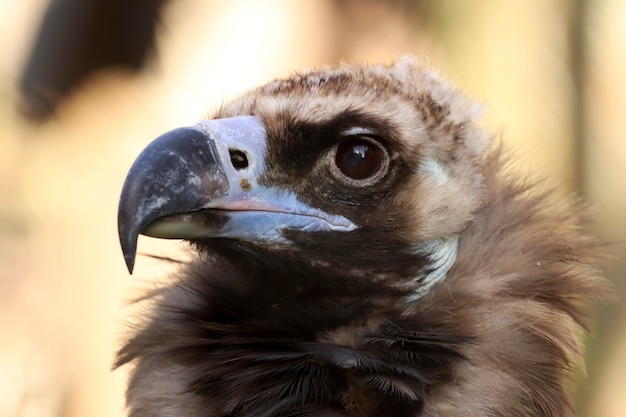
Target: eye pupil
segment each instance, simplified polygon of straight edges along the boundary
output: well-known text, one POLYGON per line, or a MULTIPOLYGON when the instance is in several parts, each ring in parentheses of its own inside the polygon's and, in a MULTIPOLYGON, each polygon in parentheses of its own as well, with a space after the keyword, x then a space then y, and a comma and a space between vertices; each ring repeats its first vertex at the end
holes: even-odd
POLYGON ((360 139, 350 139, 342 142, 338 148, 335 161, 338 168, 346 177, 356 180, 362 180, 367 179, 375 175, 380 169, 382 165, 382 161, 381 150, 376 146, 368 141, 360 139))

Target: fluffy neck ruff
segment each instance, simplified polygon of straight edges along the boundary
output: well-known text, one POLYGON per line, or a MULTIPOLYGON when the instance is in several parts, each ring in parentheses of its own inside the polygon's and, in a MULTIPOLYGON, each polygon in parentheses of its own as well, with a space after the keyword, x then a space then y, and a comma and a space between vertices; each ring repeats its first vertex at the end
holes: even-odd
POLYGON ((395 289, 376 291, 368 295, 335 297, 315 293, 291 294, 289 299, 278 297, 270 289, 247 285, 249 281, 218 259, 213 261, 211 277, 207 277, 205 268, 198 265, 188 270, 185 279, 156 295, 157 311, 150 324, 121 350, 118 365, 135 360, 137 365, 130 384, 129 401, 132 416, 141 416, 140 407, 153 407, 160 410, 153 415, 168 416, 162 409, 171 409, 171 415, 191 415, 190 410, 203 410, 203 415, 237 417, 273 417, 318 415, 377 417, 391 414, 400 417, 414 416, 423 406, 431 385, 451 380, 454 363, 465 360, 459 349, 471 339, 463 334, 450 332, 441 319, 425 320, 417 314, 406 314, 403 303, 393 304, 395 289), (165 401, 160 406, 153 402, 156 397, 165 401), (141 398, 151 398, 151 404, 145 405, 141 398), (169 384, 155 383, 165 378, 169 384))

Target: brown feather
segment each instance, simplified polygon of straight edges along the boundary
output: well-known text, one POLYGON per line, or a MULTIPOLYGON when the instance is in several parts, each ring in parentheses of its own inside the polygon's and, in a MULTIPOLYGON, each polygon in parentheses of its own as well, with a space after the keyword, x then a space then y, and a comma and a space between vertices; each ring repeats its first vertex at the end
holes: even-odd
POLYGON ((530 181, 516 170, 500 147, 489 151, 490 136, 475 124, 481 109, 435 73, 404 58, 391 66, 343 66, 310 71, 263 86, 222 107, 213 118, 250 114, 263 120, 269 140, 265 182, 289 188, 308 204, 358 220, 365 231, 333 240, 293 235, 301 250, 284 259, 270 250, 256 256, 261 262, 247 259, 258 249, 226 243, 196 242, 199 258, 182 268, 174 283, 151 296, 152 309, 143 325, 120 352, 118 366, 132 361, 135 365, 127 395, 132 417, 207 416, 211 417, 294 416, 434 417, 531 416, 560 417, 572 415, 571 384, 577 367, 584 369, 580 332, 589 325, 591 300, 611 294, 599 269, 605 258, 602 246, 587 236, 588 212, 579 203, 560 199, 544 181, 530 181), (318 144, 350 124, 365 124, 385 138, 391 153, 389 187, 376 184, 357 192, 358 205, 343 190, 325 186, 323 153, 318 144), (408 303, 407 296, 422 283, 415 276, 429 270, 426 256, 416 251, 424 241, 459 237, 456 261, 441 284, 416 301, 408 303))
POLYGON ((577 203, 560 200, 554 191, 540 182, 530 182, 515 171, 501 149, 496 149, 485 159, 483 171, 487 188, 487 203, 462 236, 456 263, 443 284, 420 304, 421 311, 448 316, 451 322, 463 329, 470 329, 477 339, 475 344, 467 345, 463 353, 471 359, 456 368, 456 383, 435 390, 426 405, 424 415, 441 416, 569 416, 573 411, 569 389, 575 365, 585 369, 580 337, 580 326, 589 325, 590 299, 609 297, 611 293, 601 275, 600 265, 606 260, 603 247, 583 232, 583 225, 588 224, 588 213, 577 203))

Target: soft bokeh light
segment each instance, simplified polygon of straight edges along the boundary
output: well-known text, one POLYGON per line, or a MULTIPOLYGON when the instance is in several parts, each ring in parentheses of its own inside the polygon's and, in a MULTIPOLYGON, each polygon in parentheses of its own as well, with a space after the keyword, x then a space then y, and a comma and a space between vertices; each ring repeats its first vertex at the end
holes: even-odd
MULTIPOLYGON (((47 0, 0 1, 0 36, 4 58, 0 62, 0 351, 0 416, 78 416, 107 417, 123 415, 124 370, 111 371, 115 351, 124 335, 125 321, 137 312, 126 305, 157 277, 165 275, 163 263, 140 255, 132 279, 126 271, 116 235, 117 200, 125 174, 141 148, 162 132, 203 118, 224 101, 252 87, 303 68, 342 60, 365 62, 388 61, 404 53, 415 54, 442 71, 487 108, 484 124, 508 145, 519 148, 528 166, 562 180, 564 194, 580 188, 591 203, 600 206, 599 229, 605 239, 616 243, 610 249, 619 259, 608 268, 619 292, 624 293, 626 221, 626 3, 620 0, 527 2, 488 0, 481 2, 452 1, 444 2, 410 1, 342 0, 169 2, 163 14, 154 58, 143 72, 135 75, 121 69, 102 71, 85 80, 61 106, 52 120, 40 125, 30 124, 17 114, 17 86, 47 0), (584 3, 586 12, 585 79, 577 85, 571 67, 570 11, 584 3), (577 157, 575 137, 579 133, 575 105, 581 87, 585 91, 584 155, 577 157)), ((584 416, 626 417, 626 320, 623 306, 605 309, 589 351, 590 387, 584 397, 584 416)), ((183 256, 181 243, 140 238, 140 253, 164 254, 173 249, 183 256)))

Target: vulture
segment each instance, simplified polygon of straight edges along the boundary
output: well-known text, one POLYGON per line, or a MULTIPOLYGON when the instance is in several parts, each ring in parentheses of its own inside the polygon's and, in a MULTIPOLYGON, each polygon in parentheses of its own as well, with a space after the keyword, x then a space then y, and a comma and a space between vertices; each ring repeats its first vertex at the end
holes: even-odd
POLYGON ((116 366, 131 365, 126 400, 130 417, 389 417, 572 416, 574 381, 584 373, 581 336, 589 326, 593 300, 609 294, 602 274, 603 248, 588 232, 589 211, 578 200, 561 198, 545 181, 522 175, 509 156, 478 123, 482 108, 432 69, 407 56, 386 65, 339 64, 305 71, 258 87, 219 107, 209 119, 163 134, 146 147, 132 165, 122 189, 118 217, 119 236, 128 269, 132 273, 139 235, 189 241, 190 259, 178 264, 166 283, 142 298, 141 316, 117 355, 116 366))

